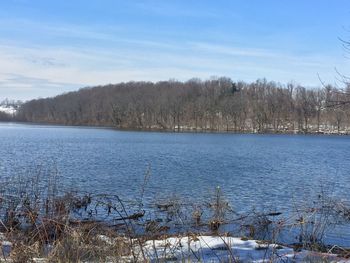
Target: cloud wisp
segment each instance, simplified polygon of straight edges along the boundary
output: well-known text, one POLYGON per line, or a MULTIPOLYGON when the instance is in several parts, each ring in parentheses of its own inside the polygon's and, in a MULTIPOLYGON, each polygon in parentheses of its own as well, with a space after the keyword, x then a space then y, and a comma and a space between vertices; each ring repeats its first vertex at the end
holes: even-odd
POLYGON ((41 24, 34 21, 22 20, 0 20, 0 26, 8 25, 7 30, 28 31, 45 37, 37 41, 22 40, 20 36, 15 38, 5 37, 0 40, 0 85, 1 97, 14 97, 22 99, 50 96, 82 87, 135 80, 155 81, 173 79, 186 80, 193 77, 208 78, 213 75, 230 77, 234 80, 242 80, 251 81, 262 77, 284 83, 294 80, 308 86, 319 86, 318 74, 327 82, 334 80, 334 66, 343 69, 350 69, 349 61, 318 52, 300 53, 274 47, 262 48, 225 41, 193 38, 183 39, 129 35, 124 33, 128 30, 117 27, 110 27, 88 26, 64 24, 41 24))

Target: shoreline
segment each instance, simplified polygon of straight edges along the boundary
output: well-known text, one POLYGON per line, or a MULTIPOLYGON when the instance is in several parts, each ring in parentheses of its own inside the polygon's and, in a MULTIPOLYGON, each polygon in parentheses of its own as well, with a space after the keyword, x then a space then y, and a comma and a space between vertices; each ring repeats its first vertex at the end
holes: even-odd
POLYGON ((258 211, 254 207, 243 213, 236 212, 219 186, 208 199, 189 205, 174 197, 162 200, 155 200, 148 206, 143 195, 149 179, 146 174, 144 183, 140 185, 140 196, 130 200, 124 200, 114 193, 110 194, 78 192, 58 192, 54 189, 60 189, 60 179, 52 173, 48 179, 36 176, 20 180, 15 180, 2 189, 2 209, 0 213, 1 225, 0 243, 4 255, 15 262, 29 262, 34 258, 40 258, 41 262, 150 262, 168 261, 231 262, 271 262, 303 262, 311 257, 318 260, 326 258, 334 262, 349 262, 345 257, 350 255, 349 245, 326 241, 327 235, 331 233, 337 225, 350 222, 349 213, 350 209, 346 202, 319 194, 310 205, 300 203, 289 213, 273 209, 258 211), (338 259, 338 254, 344 257, 338 259))
POLYGON ((56 127, 69 128, 74 128, 97 129, 101 129, 130 132, 147 132, 170 133, 179 134, 183 133, 194 134, 227 134, 248 135, 246 134, 255 135, 294 135, 317 136, 349 136, 350 132, 343 131, 339 133, 335 132, 323 132, 311 131, 307 132, 289 131, 276 131, 278 132, 272 131, 259 132, 249 131, 219 130, 205 129, 199 129, 191 128, 185 129, 183 128, 179 130, 177 129, 146 128, 122 128, 113 126, 103 125, 81 124, 64 124, 60 123, 40 122, 32 122, 10 121, 0 121, 0 124, 15 124, 24 125, 56 127))

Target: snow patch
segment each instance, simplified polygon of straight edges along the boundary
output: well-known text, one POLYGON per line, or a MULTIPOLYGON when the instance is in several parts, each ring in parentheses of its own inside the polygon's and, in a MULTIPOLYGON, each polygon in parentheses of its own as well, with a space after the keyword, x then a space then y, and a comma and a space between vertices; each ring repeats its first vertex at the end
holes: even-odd
POLYGON ((10 106, 6 106, 0 105, 0 112, 4 112, 8 114, 12 115, 16 113, 16 109, 14 107, 10 106))
POLYGON ((168 261, 181 261, 185 259, 191 262, 229 262, 233 260, 237 262, 306 262, 304 261, 317 262, 325 260, 331 262, 350 262, 350 260, 343 260, 332 254, 317 253, 304 250, 296 253, 292 248, 275 244, 269 244, 265 242, 261 242, 256 240, 242 240, 241 238, 231 237, 209 236, 196 236, 192 237, 172 237, 162 240, 150 240, 145 243, 144 250, 146 257, 153 261, 163 260, 168 261))

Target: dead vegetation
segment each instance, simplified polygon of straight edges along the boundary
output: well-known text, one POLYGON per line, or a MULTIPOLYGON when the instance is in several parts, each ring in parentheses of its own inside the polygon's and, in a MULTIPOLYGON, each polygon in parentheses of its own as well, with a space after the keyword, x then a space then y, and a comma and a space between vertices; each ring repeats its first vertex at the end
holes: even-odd
MULTIPOLYGON (((336 253, 346 257, 350 256, 350 250, 337 246, 330 246, 325 243, 325 235, 336 225, 349 222, 350 209, 347 203, 331 199, 322 192, 310 207, 298 207, 288 213, 251 211, 243 214, 236 213, 226 198, 221 188, 216 188, 211 199, 201 204, 189 204, 177 197, 159 200, 151 207, 147 207, 142 203, 146 185, 141 187, 140 199, 135 202, 128 202, 120 199, 118 195, 67 193, 59 191, 59 179, 57 171, 43 177, 40 173, 27 179, 21 178, 2 183, 0 189, 0 221, 2 252, 2 261, 19 262, 37 262, 39 258, 48 262, 146 262, 150 261, 159 262, 175 260, 173 250, 185 249, 183 243, 164 245, 161 255, 157 255, 159 248, 156 244, 157 240, 165 240, 170 237, 175 237, 181 240, 185 237, 188 243, 198 242, 201 235, 214 235, 222 239, 224 246, 211 248, 212 253, 225 251, 229 262, 239 262, 226 237, 241 236, 243 240, 263 240, 255 250, 271 250, 265 257, 272 257, 271 251, 276 251, 280 248, 276 244, 283 242, 283 233, 289 232, 297 235, 296 241, 293 245, 296 251, 303 249, 319 252, 336 253), (150 257, 150 249, 157 252, 150 257)), ((191 252, 191 246, 187 245, 189 254, 200 261, 201 256, 191 252)), ((149 172, 146 172, 145 185, 149 179, 149 172)))

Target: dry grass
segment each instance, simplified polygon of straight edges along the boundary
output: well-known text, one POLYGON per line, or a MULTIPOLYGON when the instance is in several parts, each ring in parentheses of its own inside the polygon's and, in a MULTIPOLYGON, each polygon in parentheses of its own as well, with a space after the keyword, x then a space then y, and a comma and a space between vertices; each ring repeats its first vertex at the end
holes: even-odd
MULTIPOLYGON (((40 173, 30 179, 18 178, 10 182, 3 183, 0 188, 0 227, 3 234, 2 240, 11 242, 10 249, 3 249, 2 261, 19 262, 34 262, 36 258, 44 258, 46 262, 147 262, 151 259, 145 247, 146 242, 165 239, 171 236, 187 237, 188 242, 194 242, 200 234, 207 233, 222 237, 224 246, 220 249, 226 251, 229 262, 240 262, 225 237, 235 234, 253 239, 265 239, 261 249, 266 245, 278 243, 281 232, 286 229, 298 229, 299 241, 296 247, 315 251, 332 252, 350 256, 349 250, 338 247, 329 247, 324 244, 324 236, 331 225, 349 220, 350 211, 347 205, 327 197, 322 193, 311 207, 302 207, 285 217, 281 213, 275 212, 260 213, 255 211, 238 216, 232 209, 221 188, 216 188, 211 200, 202 204, 187 204, 179 198, 172 198, 164 200, 158 200, 154 206, 154 211, 145 211, 143 203, 145 185, 149 179, 149 172, 146 173, 139 200, 131 203, 123 201, 116 195, 103 195, 63 193, 59 191, 59 175, 55 172, 49 175, 45 174, 47 179, 43 181, 40 173), (236 232, 225 233, 222 228, 229 225, 235 225, 236 232)), ((172 247, 165 246, 162 255, 152 259, 155 263, 173 259, 172 247)), ((200 261, 201 255, 189 253, 200 261)), ((175 259, 185 261, 189 258, 175 259)))

